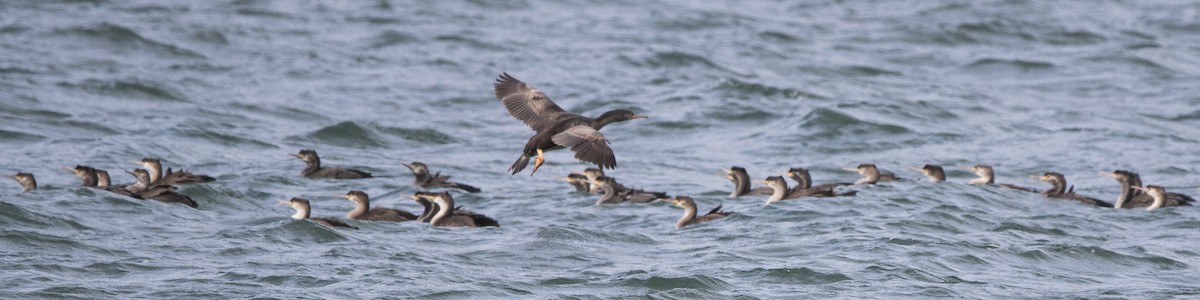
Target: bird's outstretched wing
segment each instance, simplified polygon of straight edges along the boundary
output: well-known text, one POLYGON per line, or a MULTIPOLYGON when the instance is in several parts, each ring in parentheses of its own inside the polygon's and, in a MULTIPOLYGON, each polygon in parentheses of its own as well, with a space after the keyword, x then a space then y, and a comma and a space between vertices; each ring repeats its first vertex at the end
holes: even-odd
POLYGON ((551 138, 554 143, 571 149, 575 154, 575 158, 582 161, 594 163, 598 165, 598 167, 612 169, 616 167, 616 161, 612 149, 608 146, 609 142, 604 135, 587 125, 576 125, 555 135, 551 138))
POLYGON ((566 112, 540 91, 503 72, 494 84, 495 95, 505 106, 512 116, 526 124, 535 131, 539 132, 553 126, 558 117, 566 112))

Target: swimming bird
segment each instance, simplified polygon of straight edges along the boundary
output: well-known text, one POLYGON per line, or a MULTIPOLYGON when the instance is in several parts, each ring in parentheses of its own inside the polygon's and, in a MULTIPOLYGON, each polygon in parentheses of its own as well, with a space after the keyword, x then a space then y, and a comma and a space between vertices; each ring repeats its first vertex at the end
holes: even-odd
POLYGON ((432 217, 430 221, 431 225, 445 227, 485 227, 490 226, 499 227, 498 222, 492 218, 479 214, 473 214, 469 215, 457 214, 454 205, 454 200, 448 192, 441 192, 439 193, 417 193, 412 196, 413 199, 423 198, 437 205, 438 210, 432 217))
POLYGON ((830 183, 813 186, 810 171, 804 168, 791 168, 784 174, 797 182, 796 186, 792 188, 790 193, 803 193, 808 196, 819 197, 850 196, 856 195, 857 191, 851 191, 840 193, 833 191, 838 186, 843 186, 852 185, 852 183, 830 183))
MULTIPOLYGON (((598 168, 588 168, 584 170, 583 174, 587 179, 588 183, 589 193, 599 194, 603 192, 599 185, 598 178, 606 176, 603 170, 598 168)), ((624 189, 624 187, 617 182, 616 186, 619 190, 624 189)))
POLYGON ((571 173, 567 176, 562 178, 562 179, 575 188, 576 192, 583 193, 590 193, 590 183, 586 175, 578 173, 571 173))
POLYGON ((651 202, 655 200, 668 197, 667 193, 659 192, 650 192, 638 189, 630 189, 622 187, 618 191, 618 185, 614 179, 610 177, 604 176, 597 179, 603 194, 595 203, 598 206, 605 204, 612 204, 625 202, 642 203, 651 202))
POLYGON ((37 189, 37 183, 35 178, 32 173, 23 172, 19 172, 14 175, 8 176, 18 182, 22 187, 22 193, 26 193, 37 189))
POLYGON ((97 182, 96 186, 94 188, 100 189, 126 196, 138 199, 144 199, 141 195, 135 194, 126 189, 127 185, 112 185, 109 173, 105 170, 97 169, 93 169, 96 176, 97 182))
POLYGON ((1184 202, 1172 201, 1168 199, 1168 193, 1166 192, 1164 187, 1155 185, 1149 185, 1144 188, 1135 186, 1134 189, 1145 192, 1148 195, 1153 199, 1152 204, 1145 209, 1148 211, 1152 211, 1163 207, 1180 206, 1190 206, 1190 204, 1184 202))
POLYGON ((339 195, 339 197, 347 199, 355 204, 355 209, 351 210, 347 215, 347 219, 374 221, 388 221, 395 222, 415 220, 417 216, 411 213, 396 209, 379 207, 371 208, 369 196, 364 192, 357 190, 352 190, 344 195, 339 195))
POLYGON ((1009 184, 996 184, 995 181, 994 171, 991 165, 981 164, 965 168, 975 173, 979 177, 971 180, 968 184, 979 185, 997 185, 1006 188, 1029 192, 1037 193, 1038 191, 1035 189, 1009 184))
MULTIPOLYGON (((419 203, 424 209, 422 213, 416 220, 423 223, 429 223, 434 215, 435 215, 440 211, 438 205, 429 200, 436 196, 436 193, 428 192, 418 192, 415 194, 408 197, 419 203)), ((459 206, 454 209, 453 214, 458 215, 471 216, 476 214, 461 208, 463 207, 459 206)))
POLYGON ((693 198, 686 196, 678 196, 674 198, 661 199, 661 201, 667 202, 684 209, 684 215, 676 222, 676 229, 680 229, 686 226, 712 221, 724 218, 733 213, 729 211, 721 211, 722 205, 718 206, 703 216, 697 216, 697 208, 693 198))
POLYGON ((923 174, 933 183, 938 183, 942 182, 946 180, 946 176, 944 170, 940 165, 931 164, 927 164, 920 168, 910 167, 910 168, 923 174))
POLYGON ((414 185, 424 188, 438 188, 442 187, 459 189, 467 192, 474 193, 481 192, 478 188, 468 185, 449 181, 450 176, 443 176, 439 173, 431 174, 429 168, 423 163, 415 161, 409 164, 405 164, 414 175, 414 185))
POLYGON ((322 167, 320 159, 318 155, 314 150, 308 149, 303 149, 298 152, 290 155, 300 159, 305 162, 306 167, 299 175, 309 178, 323 178, 346 179, 372 178, 371 174, 363 171, 337 167, 322 167))
POLYGON ((177 172, 170 168, 164 172, 160 159, 147 157, 139 161, 130 161, 141 166, 148 171, 151 179, 150 184, 157 184, 172 185, 187 184, 202 183, 215 181, 216 179, 208 175, 196 174, 183 170, 177 172))
POLYGON ((86 187, 97 187, 98 179, 94 168, 88 166, 78 165, 73 168, 69 167, 62 167, 63 169, 71 172, 77 176, 81 181, 81 186, 86 187))
POLYGON ((875 184, 879 182, 884 182, 899 181, 904 179, 896 176, 892 173, 882 173, 875 164, 861 164, 855 168, 845 168, 844 170, 858 173, 864 177, 854 182, 855 185, 875 184))
POLYGON ((89 166, 78 165, 73 168, 69 167, 63 167, 63 169, 70 171, 81 179, 81 186, 96 189, 103 190, 138 199, 144 199, 135 193, 128 192, 124 187, 115 187, 109 186, 109 180, 107 176, 107 172, 102 171, 98 173, 96 169, 89 166), (101 176, 97 174, 104 174, 103 181, 101 176), (104 186, 100 186, 103 182, 104 186))
POLYGON ((751 188, 751 184, 750 177, 745 168, 734 166, 729 169, 725 170, 726 178, 736 185, 729 197, 734 198, 747 195, 769 195, 773 193, 773 190, 769 187, 765 187, 751 188))
POLYGON ((1075 194, 1073 190, 1068 191, 1067 187, 1067 183, 1063 174, 1055 172, 1047 172, 1040 176, 1034 175, 1030 176, 1052 184, 1052 188, 1042 193, 1045 197, 1072 200, 1073 200, 1089 206, 1108 207, 1113 207, 1113 205, 1105 201, 1081 195, 1075 194))
POLYGON ((310 217, 311 211, 310 201, 300 198, 292 198, 289 200, 279 200, 279 203, 292 207, 296 212, 290 217, 295 220, 302 220, 307 219, 313 222, 330 227, 339 228, 343 228, 358 229, 358 228, 339 220, 328 218, 322 218, 318 217, 314 218, 310 217))
POLYGON ((93 169, 96 175, 97 181, 97 187, 106 188, 111 187, 111 179, 108 172, 105 170, 97 169, 93 169))
POLYGON ((142 199, 148 199, 162 202, 183 204, 196 209, 199 205, 193 199, 186 195, 176 192, 174 186, 164 185, 154 185, 150 184, 150 176, 147 170, 141 169, 126 172, 136 178, 137 183, 125 187, 124 190, 142 199))
POLYGON ((789 188, 785 179, 781 176, 771 176, 761 181, 774 191, 764 205, 768 205, 785 200, 796 199, 806 197, 823 197, 846 196, 852 196, 856 194, 856 191, 839 194, 834 192, 833 188, 825 189, 809 189, 789 188))
POLYGON ((539 90, 519 80, 504 72, 497 80, 494 86, 495 96, 503 103, 510 114, 527 125, 536 132, 527 142, 521 156, 509 169, 513 174, 519 173, 527 166, 530 157, 536 156, 531 176, 544 162, 544 152, 569 147, 575 154, 575 159, 596 164, 600 168, 614 169, 617 165, 612 149, 608 146, 609 142, 604 135, 598 131, 610 123, 646 118, 631 111, 622 109, 611 110, 594 119, 567 112, 556 104, 539 90))
MULTIPOLYGON (((1121 184, 1121 191, 1113 207, 1118 208, 1132 208, 1149 207, 1155 204, 1155 198, 1135 188, 1141 187, 1140 175, 1134 172, 1125 170, 1117 170, 1113 172, 1104 174, 1115 179, 1121 184)), ((1163 205, 1168 206, 1190 206, 1195 200, 1189 196, 1177 193, 1170 193, 1163 191, 1164 201, 1163 205)))

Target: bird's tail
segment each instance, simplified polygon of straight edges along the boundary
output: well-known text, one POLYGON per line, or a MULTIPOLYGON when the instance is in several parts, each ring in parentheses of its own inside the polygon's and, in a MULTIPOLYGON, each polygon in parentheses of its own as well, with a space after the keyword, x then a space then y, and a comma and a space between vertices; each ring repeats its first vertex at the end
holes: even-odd
POLYGON ((530 157, 531 156, 523 154, 510 168, 509 170, 513 176, 514 175, 520 172, 527 167, 530 157))

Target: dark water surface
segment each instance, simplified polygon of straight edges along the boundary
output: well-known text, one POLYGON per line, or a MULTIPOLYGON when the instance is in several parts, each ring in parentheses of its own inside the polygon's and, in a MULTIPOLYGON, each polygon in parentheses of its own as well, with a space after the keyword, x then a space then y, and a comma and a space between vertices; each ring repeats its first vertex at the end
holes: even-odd
POLYGON ((33 171, 44 188, 26 195, 5 178, 0 198, 0 298, 493 298, 795 298, 965 297, 969 298, 1196 297, 1200 262, 1200 209, 1180 207, 1156 211, 1097 209, 1012 190, 966 185, 972 175, 958 167, 984 163, 997 166, 998 181, 1045 188, 1027 175, 1054 170, 1065 174, 1078 192, 1112 201, 1119 186, 1099 173, 1132 168, 1148 183, 1200 196, 1200 6, 1188 1, 438 1, 413 3, 394 1, 7 1, 0 3, 0 151, 4 172, 33 171), (543 90, 567 110, 588 115, 625 107, 651 117, 605 127, 621 166, 608 173, 628 185, 694 196, 703 211, 720 204, 736 213, 727 220, 679 230, 672 227, 682 210, 664 204, 593 206, 594 196, 572 193, 558 177, 588 167, 559 150, 535 176, 505 174, 532 131, 508 115, 492 93, 492 81, 505 71, 543 90), (343 231, 288 219, 292 211, 274 201, 294 197, 312 198, 315 216, 343 217, 352 204, 332 196, 357 188, 371 194, 376 206, 420 209, 403 195, 417 191, 402 164, 416 160, 485 190, 478 194, 455 193, 457 203, 499 219, 503 228, 443 230, 422 224, 354 222, 363 230, 343 231), (762 197, 732 199, 720 168, 744 165, 757 181, 793 166, 812 168, 816 182, 851 181, 858 175, 839 170, 868 161, 908 178, 921 176, 907 168, 933 162, 947 166, 951 180, 943 185, 919 181, 860 188, 859 197, 790 202, 764 208, 762 197), (145 155, 219 178, 215 183, 182 187, 202 209, 137 201, 82 187, 62 166, 85 164, 109 170, 119 184, 132 181, 123 172, 145 155), (303 163, 286 155, 314 147, 328 164, 359 167, 387 177, 354 181, 307 180, 297 175, 303 163))

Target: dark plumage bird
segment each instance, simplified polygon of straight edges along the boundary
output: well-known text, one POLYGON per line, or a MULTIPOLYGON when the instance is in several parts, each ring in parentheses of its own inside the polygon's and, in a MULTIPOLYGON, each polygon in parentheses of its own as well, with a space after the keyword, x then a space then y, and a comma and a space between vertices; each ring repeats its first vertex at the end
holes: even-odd
POLYGON ((78 165, 73 168, 67 167, 63 167, 63 169, 70 171, 82 180, 81 186, 102 190, 138 199, 143 199, 139 194, 130 192, 122 186, 113 187, 109 185, 110 180, 106 171, 98 170, 88 166, 78 165), (102 176, 98 174, 103 174, 103 178, 102 176))
POLYGON ((910 168, 921 173, 927 177, 930 181, 934 183, 938 183, 942 182, 946 180, 946 175, 943 168, 939 165, 931 164, 927 164, 920 168, 912 167, 910 168))
POLYGON ((479 214, 475 214, 465 215, 456 213, 456 209, 454 205, 454 200, 448 192, 442 192, 438 193, 418 193, 412 196, 415 199, 425 199, 437 205, 437 210, 430 220, 431 225, 435 226, 450 227, 485 227, 490 226, 499 227, 498 222, 492 218, 479 214))
POLYGON ((1042 193, 1045 197, 1063 199, 1076 201, 1089 206, 1108 207, 1113 207, 1113 205, 1105 201, 1081 195, 1075 194, 1073 190, 1068 191, 1067 187, 1067 183, 1063 174, 1055 172, 1047 172, 1040 176, 1032 175, 1030 176, 1052 184, 1052 188, 1042 193))
MULTIPOLYGON (((417 192, 416 194, 408 196, 422 206, 424 209, 421 215, 417 217, 417 221, 424 223, 430 223, 432 217, 438 213, 440 209, 437 204, 433 203, 430 199, 436 196, 436 193, 428 192, 417 192)), ((477 215, 472 212, 462 209, 461 206, 455 208, 453 214, 457 215, 470 216, 477 215)))
POLYGON ((388 221, 395 222, 416 220, 417 216, 411 213, 396 209, 379 207, 371 208, 369 196, 364 192, 356 190, 351 190, 347 194, 338 196, 348 200, 354 203, 356 207, 347 214, 348 219, 372 221, 388 221))
POLYGON ((1164 207, 1175 206, 1191 206, 1188 204, 1177 201, 1172 201, 1168 199, 1168 193, 1166 192, 1164 187, 1155 185, 1149 185, 1144 188, 1140 187, 1132 187, 1135 189, 1144 192, 1153 199, 1152 204, 1145 210, 1150 211, 1164 207))
POLYGON ((306 168, 300 172, 300 175, 309 178, 323 178, 346 179, 372 178, 371 174, 363 171, 337 167, 322 167, 320 159, 318 155, 314 150, 309 149, 305 149, 290 155, 298 158, 306 163, 306 168))
POLYGON ((769 187, 751 188, 751 180, 745 168, 734 166, 729 169, 725 170, 726 174, 726 178, 736 185, 729 197, 732 198, 749 195, 769 195, 773 193, 773 190, 769 187))
POLYGON ((968 184, 979 185, 997 185, 1006 188, 1036 193, 1036 189, 1029 188, 1010 184, 996 184, 994 172, 992 166, 980 164, 967 168, 980 177, 971 180, 968 184))
POLYGON ((14 175, 9 176, 17 182, 22 186, 22 193, 26 193, 37 189, 37 183, 35 178, 32 173, 23 172, 19 172, 14 175))
POLYGON ((141 169, 136 169, 133 171, 126 171, 137 179, 137 183, 132 185, 126 186, 124 190, 142 199, 146 199, 169 203, 176 203, 186 205, 193 208, 197 208, 198 204, 190 197, 175 191, 173 186, 165 185, 156 185, 150 184, 150 176, 147 170, 141 169))
POLYGON ((767 200, 765 205, 769 205, 775 203, 786 200, 795 199, 806 197, 822 197, 845 196, 852 196, 857 193, 853 191, 840 194, 835 193, 832 188, 825 190, 804 189, 794 188, 789 188, 785 179, 780 176, 770 176, 762 182, 773 190, 772 194, 767 200))
POLYGON ((849 191, 841 193, 834 192, 834 189, 839 186, 845 186, 852 185, 852 183, 830 183, 812 186, 812 180, 810 172, 804 168, 790 168, 785 175, 796 181, 797 185, 791 189, 790 193, 802 193, 806 196, 819 197, 852 196, 856 195, 857 191, 849 191))
POLYGON ((896 176, 892 173, 884 173, 879 170, 875 164, 861 164, 855 168, 846 168, 845 170, 858 173, 864 177, 853 183, 856 185, 875 184, 879 182, 887 182, 905 180, 896 176))
POLYGON ((540 91, 505 73, 497 79, 494 88, 496 97, 503 103, 510 114, 530 127, 536 132, 527 142, 521 156, 509 169, 514 175, 527 167, 530 157, 536 157, 531 175, 544 163, 544 152, 569 147, 578 160, 593 163, 599 167, 612 169, 617 166, 615 156, 605 136, 598 131, 610 123, 646 118, 629 110, 619 109, 606 112, 594 119, 567 112, 557 105, 540 91))
POLYGON ((703 216, 697 216, 698 211, 695 202, 691 197, 683 196, 678 196, 678 197, 666 199, 662 199, 662 201, 667 202, 684 209, 684 215, 676 222, 676 229, 680 229, 686 226, 712 221, 724 218, 734 212, 721 211, 722 206, 720 205, 703 216))
POLYGON ((439 173, 431 174, 429 168, 423 163, 415 161, 406 165, 414 175, 414 185, 424 188, 450 188, 459 189, 467 192, 474 193, 481 192, 478 188, 468 185, 449 181, 450 176, 443 176, 439 173))
POLYGON ((183 170, 175 171, 168 167, 164 173, 162 162, 159 159, 146 157, 139 161, 131 161, 134 163, 140 165, 150 173, 151 184, 173 185, 202 183, 215 181, 216 179, 210 176, 201 174, 196 174, 183 170))
POLYGON ((341 228, 359 229, 339 220, 328 218, 310 218, 311 208, 309 200, 298 198, 292 198, 289 200, 279 200, 279 203, 292 207, 296 212, 291 217, 292 219, 299 220, 307 219, 316 223, 330 227, 341 228))
MULTIPOLYGON (((1116 179, 1121 186, 1121 191, 1113 207, 1118 208, 1132 208, 1151 207, 1156 203, 1156 199, 1150 195, 1136 188, 1142 187, 1142 183, 1139 174, 1125 170, 1117 170, 1113 172, 1104 174, 1116 179)), ((1164 192, 1164 200, 1160 207, 1169 206, 1191 206, 1195 200, 1189 196, 1183 194, 1164 192)))
POLYGON ((581 174, 577 173, 572 173, 562 179, 575 188, 576 192, 585 193, 590 193, 590 183, 586 175, 581 174))
POLYGON ((640 203, 647 203, 655 200, 669 197, 666 193, 660 192, 651 192, 638 189, 632 189, 620 187, 613 178, 605 176, 596 179, 604 194, 594 203, 598 206, 605 204, 613 204, 625 202, 640 203))
POLYGON ((63 169, 71 172, 77 176, 81 181, 81 186, 86 187, 97 187, 98 179, 94 168, 88 166, 78 165, 73 168, 69 167, 63 167, 63 169))

